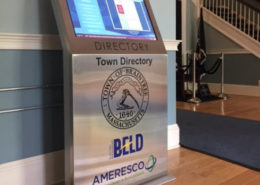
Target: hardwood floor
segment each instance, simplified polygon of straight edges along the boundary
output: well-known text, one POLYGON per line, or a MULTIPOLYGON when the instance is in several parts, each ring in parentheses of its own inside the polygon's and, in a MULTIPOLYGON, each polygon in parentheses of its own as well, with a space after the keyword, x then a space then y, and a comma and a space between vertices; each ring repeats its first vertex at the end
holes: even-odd
POLYGON ((177 102, 177 109, 188 110, 192 111, 205 113, 219 115, 228 116, 236 118, 240 118, 245 119, 260 121, 260 97, 245 96, 235 95, 230 95, 229 99, 225 101, 221 100, 206 102, 196 105, 188 103, 182 102, 177 102))
POLYGON ((207 155, 197 152, 183 148, 177 148, 168 152, 169 161, 168 164, 168 169, 169 173, 177 178, 176 180, 167 184, 168 185, 260 185, 260 172, 254 171, 238 165, 207 155))

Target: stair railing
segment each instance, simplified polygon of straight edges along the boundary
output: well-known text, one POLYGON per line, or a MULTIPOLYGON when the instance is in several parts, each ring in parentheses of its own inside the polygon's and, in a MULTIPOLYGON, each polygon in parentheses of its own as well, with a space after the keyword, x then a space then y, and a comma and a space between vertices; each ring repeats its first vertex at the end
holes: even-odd
POLYGON ((242 0, 202 0, 202 6, 216 15, 220 17, 231 24, 237 28, 241 31, 258 41, 260 41, 260 10, 246 3, 242 0))

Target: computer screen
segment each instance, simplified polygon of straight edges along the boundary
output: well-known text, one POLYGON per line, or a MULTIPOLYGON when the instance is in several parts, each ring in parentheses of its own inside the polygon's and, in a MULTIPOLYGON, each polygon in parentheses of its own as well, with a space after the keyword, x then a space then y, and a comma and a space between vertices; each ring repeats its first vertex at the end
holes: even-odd
POLYGON ((123 39, 150 40, 156 40, 156 36, 153 28, 151 22, 144 0, 67 0, 69 10, 76 37, 101 38, 123 39))

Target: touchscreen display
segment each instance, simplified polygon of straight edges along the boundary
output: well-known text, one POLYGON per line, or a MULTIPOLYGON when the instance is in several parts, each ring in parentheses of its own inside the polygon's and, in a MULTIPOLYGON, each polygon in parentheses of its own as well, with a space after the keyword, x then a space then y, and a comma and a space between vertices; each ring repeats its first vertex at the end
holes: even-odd
POLYGON ((127 39, 150 40, 156 40, 156 36, 154 32, 148 12, 145 5, 144 0, 67 0, 67 2, 76 37, 83 37, 104 38, 127 39))

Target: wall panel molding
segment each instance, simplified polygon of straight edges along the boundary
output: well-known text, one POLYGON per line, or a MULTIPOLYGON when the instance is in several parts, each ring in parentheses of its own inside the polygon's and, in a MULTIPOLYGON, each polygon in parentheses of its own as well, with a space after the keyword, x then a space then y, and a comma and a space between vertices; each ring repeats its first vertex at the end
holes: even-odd
POLYGON ((58 36, 56 35, 50 35, 30 34, 22 34, 4 33, 0 33, 0 49, 5 50, 60 50, 61 48, 60 40, 58 36))
MULTIPOLYGON (((61 43, 58 35, 50 35, 30 34, 24 34, 4 33, 0 33, 0 49, 3 50, 61 50, 61 43)), ((164 40, 164 43, 167 51, 175 51, 179 49, 177 48, 181 41, 177 40, 164 40)))
POLYGON ((180 133, 179 126, 176 124, 172 124, 174 125, 169 125, 168 128, 168 150, 174 149, 180 147, 179 143, 180 141, 179 136, 180 138, 180 133))
POLYGON ((64 150, 59 151, 25 159, 7 163, 0 165, 0 184, 9 185, 54 185, 64 181, 64 150))
POLYGON ((165 47, 167 51, 177 51, 178 49, 178 45, 183 41, 177 40, 163 40, 165 47))

